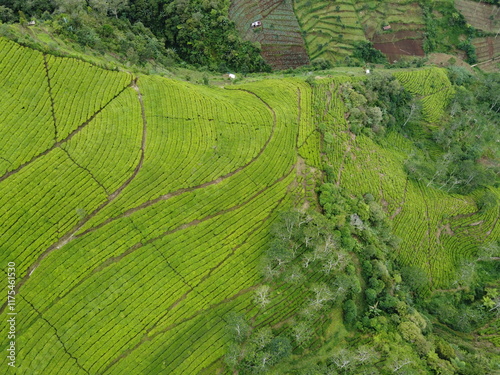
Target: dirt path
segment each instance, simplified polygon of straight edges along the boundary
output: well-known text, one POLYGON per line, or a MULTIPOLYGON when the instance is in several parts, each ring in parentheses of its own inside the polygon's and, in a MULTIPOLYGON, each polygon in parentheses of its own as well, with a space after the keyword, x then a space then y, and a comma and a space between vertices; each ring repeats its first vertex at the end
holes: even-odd
POLYGON ((56 144, 58 136, 57 127, 57 122, 55 114, 54 95, 53 97, 52 90, 52 86, 50 77, 49 73, 49 69, 47 59, 47 55, 43 54, 44 67, 47 80, 49 97, 51 104, 51 112, 53 121, 54 129, 54 141, 56 144))
POLYGON ((298 154, 299 144, 299 140, 301 121, 302 112, 301 105, 301 92, 300 88, 297 88, 297 93, 298 101, 297 106, 298 110, 297 125, 297 129, 295 147, 296 151, 298 154))
MULTIPOLYGON (((88 221, 94 217, 117 197, 132 181, 137 175, 143 164, 146 144, 147 124, 145 113, 145 109, 141 93, 137 85, 137 78, 135 78, 130 85, 137 91, 138 97, 141 107, 141 112, 143 123, 143 132, 141 144, 141 156, 139 161, 131 176, 114 192, 109 195, 107 200, 78 223, 78 224, 65 234, 56 242, 46 249, 28 269, 26 274, 19 282, 16 286, 16 294, 29 279, 32 274, 44 259, 51 253, 72 241, 96 230, 114 221, 157 203, 179 195, 186 192, 192 191, 216 184, 226 179, 243 170, 260 157, 273 137, 276 125, 276 115, 271 106, 254 93, 247 90, 239 89, 255 96, 266 105, 273 115, 273 124, 270 135, 266 142, 257 155, 246 164, 231 172, 217 179, 197 186, 189 188, 180 189, 175 192, 166 194, 156 199, 144 203, 138 206, 128 210, 122 214, 106 220, 98 225, 89 229, 78 235, 76 234, 88 221)), ((2 313, 6 307, 6 302, 0 307, 0 313, 2 313)))
POLYGON ((432 286, 433 281, 431 260, 433 260, 431 256, 432 255, 431 242, 431 235, 432 231, 430 218, 429 211, 428 203, 423 193, 419 187, 420 194, 425 205, 425 211, 427 226, 427 242, 428 240, 427 247, 427 263, 426 263, 429 268, 429 284, 432 286))

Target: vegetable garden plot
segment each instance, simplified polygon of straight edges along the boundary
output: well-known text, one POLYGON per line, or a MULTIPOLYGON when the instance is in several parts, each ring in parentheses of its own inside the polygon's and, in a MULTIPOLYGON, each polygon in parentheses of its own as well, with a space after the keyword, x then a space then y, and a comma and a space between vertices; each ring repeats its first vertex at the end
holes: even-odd
POLYGON ((457 0, 455 3, 456 8, 462 13, 468 23, 469 23, 475 28, 490 33, 497 33, 500 22, 500 12, 498 11, 499 7, 493 4, 481 3, 465 0, 457 0))
POLYGON ((292 4, 288 1, 276 0, 260 0, 255 2, 251 2, 243 0, 232 0, 229 13, 231 18, 235 23, 237 28, 244 39, 254 42, 258 41, 262 47, 262 55, 267 63, 276 69, 294 68, 299 66, 309 64, 309 59, 305 47, 304 41, 300 32, 300 28, 293 10, 292 4), (251 23, 258 20, 262 22, 262 26, 256 29, 251 28, 251 23))

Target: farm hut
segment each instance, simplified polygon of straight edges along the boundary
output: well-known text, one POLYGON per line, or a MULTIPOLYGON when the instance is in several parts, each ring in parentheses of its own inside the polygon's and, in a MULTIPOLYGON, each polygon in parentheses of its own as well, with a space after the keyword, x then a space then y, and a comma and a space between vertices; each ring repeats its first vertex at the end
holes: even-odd
POLYGON ((387 26, 383 26, 382 28, 385 32, 386 31, 391 29, 391 26, 389 25, 385 25, 387 26))
POLYGON ((367 69, 365 70, 366 74, 370 74, 370 69, 367 69))
POLYGON ((33 20, 28 22, 28 26, 33 26, 37 23, 33 20))
POLYGON ((236 79, 236 75, 231 73, 229 73, 228 76, 230 79, 236 79))
POLYGON ((262 26, 262 22, 260 21, 254 21, 256 22, 252 22, 251 27, 254 28, 260 27, 262 26))

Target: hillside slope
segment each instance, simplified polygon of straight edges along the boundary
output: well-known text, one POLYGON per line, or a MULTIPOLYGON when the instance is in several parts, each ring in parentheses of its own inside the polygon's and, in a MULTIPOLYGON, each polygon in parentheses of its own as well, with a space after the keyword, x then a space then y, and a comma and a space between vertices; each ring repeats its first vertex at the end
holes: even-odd
POLYGON ((307 54, 304 42, 290 1, 284 0, 251 1, 241 0, 233 0, 229 12, 230 18, 234 21, 239 32, 246 41, 259 42, 262 49, 262 55, 267 63, 275 69, 295 68, 309 63, 309 58, 307 54), (252 28, 251 23, 261 20, 262 26, 256 28, 252 28))
MULTIPOLYGON (((394 220, 395 231, 403 239, 398 257, 404 264, 420 266, 431 277, 433 287, 445 286, 459 260, 472 254, 485 239, 499 238, 498 207, 479 214, 473 196, 452 195, 409 181, 403 167, 408 141, 395 134, 391 145, 383 148, 365 136, 353 136, 347 124, 346 108, 337 90, 350 76, 320 80, 313 87, 298 79, 267 80, 221 88, 196 85, 155 76, 139 76, 103 70, 77 60, 49 56, 0 38, 1 110, 9 115, 0 121, 0 131, 9 142, 2 143, 0 186, 2 264, 16 263, 18 374, 140 374, 195 374, 214 367, 223 355, 228 341, 224 331, 228 311, 247 312, 255 326, 280 323, 289 318, 308 296, 300 287, 274 290, 272 305, 263 311, 253 304, 253 292, 261 281, 259 257, 267 250, 271 227, 279 212, 299 204, 305 192, 297 182, 302 176, 304 158, 310 167, 321 168, 323 159, 338 175, 336 182, 358 194, 371 193, 394 220), (322 140, 317 130, 324 123, 328 124, 332 136, 322 140)), ((424 96, 424 113, 431 122, 443 111, 450 83, 438 68, 399 74, 401 82, 424 96)), ((3 336, 2 349, 9 344, 3 336)))

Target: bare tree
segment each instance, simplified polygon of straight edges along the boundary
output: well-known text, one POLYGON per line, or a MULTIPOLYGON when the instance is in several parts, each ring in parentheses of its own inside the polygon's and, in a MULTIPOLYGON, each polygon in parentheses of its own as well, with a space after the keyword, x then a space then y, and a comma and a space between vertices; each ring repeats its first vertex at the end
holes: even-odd
POLYGON ((331 359, 333 363, 338 370, 343 372, 346 373, 353 367, 353 356, 352 352, 346 349, 341 349, 335 353, 332 357, 331 359))
POLYGON ((270 343, 273 338, 273 334, 271 328, 269 327, 264 327, 260 329, 252 336, 252 341, 257 347, 260 350, 270 343))
POLYGON ((271 288, 267 285, 263 285, 256 289, 254 297, 254 302, 262 308, 263 308, 268 304, 270 303, 269 293, 271 288))
POLYGON ((319 310, 324 307, 325 303, 334 299, 334 295, 328 286, 323 283, 318 284, 314 284, 311 288, 314 293, 314 297, 311 301, 311 305, 315 310, 319 310))
POLYGON ((392 361, 392 362, 389 366, 390 370, 394 373, 401 373, 401 370, 406 366, 410 365, 412 362, 410 359, 406 358, 400 358, 392 361))

